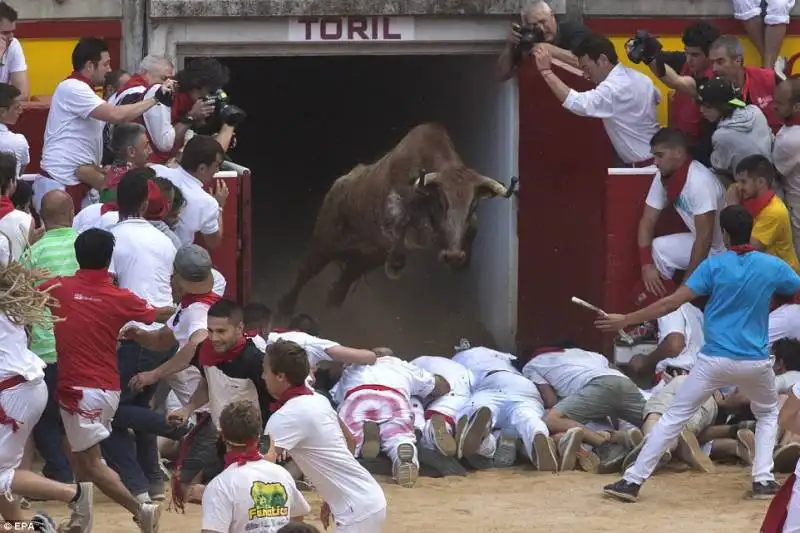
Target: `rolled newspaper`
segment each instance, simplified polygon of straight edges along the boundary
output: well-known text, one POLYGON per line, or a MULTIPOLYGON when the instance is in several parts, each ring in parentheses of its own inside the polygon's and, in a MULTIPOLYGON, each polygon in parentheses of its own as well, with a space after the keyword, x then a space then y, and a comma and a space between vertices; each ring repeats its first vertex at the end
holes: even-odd
MULTIPOLYGON (((608 313, 598 307, 591 304, 579 298, 573 296, 571 299, 572 302, 580 306, 593 311, 599 314, 604 317, 608 317, 608 313)), ((618 332, 620 337, 624 342, 628 343, 632 343, 633 341, 632 337, 621 329, 618 332)))

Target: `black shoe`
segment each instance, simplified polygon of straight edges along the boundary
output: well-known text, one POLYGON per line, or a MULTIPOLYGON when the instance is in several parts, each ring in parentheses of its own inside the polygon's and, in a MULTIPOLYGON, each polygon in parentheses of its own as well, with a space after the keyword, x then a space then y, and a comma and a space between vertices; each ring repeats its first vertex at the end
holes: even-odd
POLYGON ((612 484, 605 486, 603 489, 604 494, 626 502, 634 502, 638 501, 638 497, 641 486, 637 484, 628 482, 621 478, 620 480, 612 484))
POLYGON ((753 482, 752 489, 751 498, 757 500, 770 500, 780 490, 781 486, 776 481, 772 480, 771 481, 761 482, 753 482))

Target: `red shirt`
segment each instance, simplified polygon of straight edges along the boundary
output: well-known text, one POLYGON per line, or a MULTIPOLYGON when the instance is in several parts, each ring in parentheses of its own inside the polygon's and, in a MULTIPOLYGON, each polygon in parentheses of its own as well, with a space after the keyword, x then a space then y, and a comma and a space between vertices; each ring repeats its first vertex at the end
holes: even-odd
POLYGON ((130 320, 149 324, 155 321, 157 311, 144 300, 125 289, 121 289, 114 285, 107 270, 78 270, 74 276, 53 278, 42 284, 41 288, 45 289, 54 286, 50 293, 59 304, 50 308, 53 316, 64 320, 55 322, 54 331, 58 356, 58 390, 76 387, 83 387, 119 391, 120 385, 117 361, 117 341, 120 329, 130 320))
POLYGON ((769 125, 776 132, 783 126, 783 122, 777 115, 773 106, 774 98, 774 94, 777 82, 775 73, 772 69, 768 69, 746 66, 744 68, 745 76, 742 91, 743 100, 749 104, 755 105, 760 108, 766 117, 769 125))
MULTIPOLYGON (((675 91, 672 96, 670 107, 670 125, 675 128, 683 132, 689 139, 691 146, 696 143, 701 132, 700 127, 702 117, 698 103, 695 99, 682 92, 675 91)), ((690 76, 691 72, 687 63, 681 69, 681 76, 690 76)), ((713 78, 713 71, 709 68, 700 76, 704 78, 713 78)))

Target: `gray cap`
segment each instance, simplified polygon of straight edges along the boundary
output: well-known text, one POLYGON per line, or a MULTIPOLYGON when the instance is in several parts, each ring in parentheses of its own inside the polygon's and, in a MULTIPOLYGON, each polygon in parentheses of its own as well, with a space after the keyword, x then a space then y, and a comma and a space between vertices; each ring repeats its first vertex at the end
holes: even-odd
POLYGON ((211 275, 212 267, 212 263, 210 255, 207 250, 195 244, 190 244, 180 248, 177 252, 174 261, 174 273, 184 280, 190 282, 201 282, 207 280, 211 275))

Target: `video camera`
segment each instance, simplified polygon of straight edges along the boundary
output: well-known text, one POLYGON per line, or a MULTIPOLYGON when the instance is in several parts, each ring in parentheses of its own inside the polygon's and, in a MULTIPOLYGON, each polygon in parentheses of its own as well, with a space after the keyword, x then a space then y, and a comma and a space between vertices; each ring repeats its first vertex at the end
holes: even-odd
POLYGON ((227 125, 235 126, 242 122, 246 117, 245 111, 240 108, 229 103, 227 94, 222 88, 217 90, 203 98, 203 102, 213 105, 214 109, 214 116, 227 125))
POLYGON ((545 38, 543 30, 537 25, 526 24, 524 25, 514 24, 513 29, 520 34, 520 40, 516 48, 518 57, 530 52, 534 45, 540 43, 545 42, 545 38))
POLYGON ((660 42, 646 30, 638 30, 633 38, 629 40, 626 46, 628 58, 634 63, 637 64, 644 62, 647 64, 651 63, 662 50, 662 46, 660 42))

